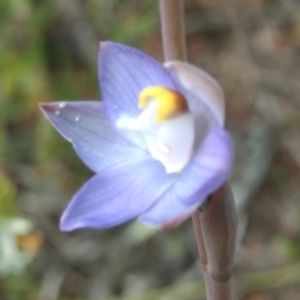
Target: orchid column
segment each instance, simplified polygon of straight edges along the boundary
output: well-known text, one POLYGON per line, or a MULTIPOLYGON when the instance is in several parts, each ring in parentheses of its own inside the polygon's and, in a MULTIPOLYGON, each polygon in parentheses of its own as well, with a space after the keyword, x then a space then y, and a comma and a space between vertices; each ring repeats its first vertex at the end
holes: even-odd
MULTIPOLYGON (((192 217, 205 279, 207 300, 229 300, 232 298, 230 281, 234 260, 234 256, 236 243, 237 225, 237 220, 234 202, 229 186, 226 184, 209 197, 199 210, 193 213, 192 217)), ((187 61, 184 22, 184 13, 183 0, 160 0, 160 8, 163 46, 166 63, 166 65, 175 68, 176 64, 168 61, 187 61)), ((221 122, 224 121, 224 104, 223 95, 218 94, 218 91, 212 91, 207 88, 207 78, 203 78, 203 81, 196 82, 193 71, 186 69, 178 73, 184 79, 192 85, 198 84, 198 89, 204 88, 203 96, 205 97, 207 93, 211 96, 212 106, 217 106, 217 110, 221 115, 221 122)))

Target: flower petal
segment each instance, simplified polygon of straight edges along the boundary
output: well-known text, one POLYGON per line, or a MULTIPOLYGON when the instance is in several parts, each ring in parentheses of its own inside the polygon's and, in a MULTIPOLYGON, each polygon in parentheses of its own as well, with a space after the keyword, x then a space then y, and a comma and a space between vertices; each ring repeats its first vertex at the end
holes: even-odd
MULTIPOLYGON (((138 106, 139 93, 145 88, 149 86, 163 86, 172 89, 176 89, 168 72, 154 59, 150 56, 134 48, 111 42, 104 42, 100 44, 99 65, 99 76, 102 99, 106 112, 114 127, 119 119, 137 118, 140 113, 138 106)), ((126 131, 122 130, 122 134, 126 135, 128 139, 134 140, 139 146, 141 141, 137 133, 127 135, 126 131)), ((144 139, 141 144, 144 145, 144 139)))
POLYGON ((173 188, 171 188, 157 201, 145 212, 139 217, 139 221, 149 225, 158 226, 165 229, 170 229, 177 226, 192 214, 193 212, 199 205, 198 203, 190 205, 186 204, 179 200, 173 188))
POLYGON ((208 196, 222 185, 229 178, 233 160, 233 147, 230 136, 226 131, 219 127, 214 127, 202 143, 189 164, 180 176, 180 178, 173 187, 175 190, 177 197, 184 203, 189 205, 195 203, 201 204, 205 199, 208 196))
POLYGON ((196 154, 190 163, 167 192, 146 211, 140 216, 139 220, 145 223, 158 226, 165 228, 172 228, 178 225, 193 213, 203 202, 207 197, 225 182, 229 175, 232 163, 233 155, 233 151, 230 138, 226 131, 216 126, 211 132, 205 140, 196 154))
POLYGON ((39 104, 44 114, 51 123, 68 141, 72 143, 76 151, 81 158, 93 171, 98 172, 105 168, 118 163, 126 161, 135 161, 143 158, 148 157, 148 153, 121 137, 110 125, 103 112, 103 104, 99 101, 86 101, 82 102, 67 102, 45 103, 39 104))
MULTIPOLYGON (((171 61, 164 64, 166 68, 172 75, 177 84, 184 90, 181 91, 184 95, 192 93, 196 99, 199 99, 212 111, 220 126, 224 126, 225 112, 225 107, 224 94, 222 89, 216 80, 207 73, 200 69, 190 64, 185 62, 175 61, 171 61)), ((191 111, 197 110, 198 103, 193 101, 189 104, 191 111)))
POLYGON ((74 197, 65 211, 61 220, 61 230, 68 231, 83 227, 92 228, 106 228, 116 226, 136 217, 144 211, 156 201, 169 187, 173 183, 173 178, 166 175, 163 168, 159 163, 151 159, 135 164, 128 164, 128 163, 116 165, 93 177, 84 185, 74 197))

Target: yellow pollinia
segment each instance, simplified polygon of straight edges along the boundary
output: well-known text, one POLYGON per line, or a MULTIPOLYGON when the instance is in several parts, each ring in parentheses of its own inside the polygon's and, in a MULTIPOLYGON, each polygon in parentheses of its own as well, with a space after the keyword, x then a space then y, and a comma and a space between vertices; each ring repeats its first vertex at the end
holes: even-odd
POLYGON ((188 107, 186 101, 182 95, 176 91, 159 86, 149 86, 141 91, 139 98, 138 107, 143 110, 152 100, 156 101, 157 107, 157 114, 154 120, 155 123, 159 123, 183 113, 187 111, 188 107))

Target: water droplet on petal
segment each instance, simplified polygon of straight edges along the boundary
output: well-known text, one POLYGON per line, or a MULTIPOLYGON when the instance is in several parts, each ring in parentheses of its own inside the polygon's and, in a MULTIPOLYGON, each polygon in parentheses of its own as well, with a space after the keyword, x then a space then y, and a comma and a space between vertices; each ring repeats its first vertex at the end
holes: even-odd
POLYGON ((80 120, 80 116, 79 115, 75 117, 75 121, 78 122, 80 120))
POLYGON ((60 104, 59 102, 59 107, 62 108, 64 108, 66 106, 66 102, 61 102, 60 104))
POLYGON ((60 115, 60 111, 59 110, 55 110, 55 115, 59 116, 60 115))

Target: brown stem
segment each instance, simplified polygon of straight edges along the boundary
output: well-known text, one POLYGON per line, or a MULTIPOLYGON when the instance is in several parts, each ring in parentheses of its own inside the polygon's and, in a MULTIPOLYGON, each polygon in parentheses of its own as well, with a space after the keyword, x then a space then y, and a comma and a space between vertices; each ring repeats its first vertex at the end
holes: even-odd
POLYGON ((162 37, 165 61, 174 60, 187 60, 186 49, 185 33, 184 18, 184 2, 181 0, 160 0, 160 11, 161 17, 162 37))
POLYGON ((203 270, 204 269, 206 269, 208 263, 206 250, 205 247, 202 232, 200 218, 198 211, 197 211, 193 213, 192 218, 194 229, 198 247, 198 248, 203 270))
MULTIPOLYGON (((230 277, 223 276, 223 273, 228 275, 227 268, 233 265, 230 259, 219 264, 218 258, 223 257, 217 254, 217 259, 209 252, 214 252, 216 247, 218 247, 218 241, 215 240, 216 237, 214 233, 211 239, 202 229, 202 220, 204 226, 208 230, 212 224, 209 221, 209 227, 204 214, 202 218, 197 210, 192 217, 200 256, 204 273, 206 286, 207 300, 230 300, 231 296, 230 277), (206 240, 209 247, 207 249, 206 240)), ((162 32, 162 37, 165 60, 187 60, 185 36, 183 0, 160 0, 160 9, 162 32)), ((220 189, 221 192, 217 191, 214 195, 219 200, 223 201, 223 189, 220 189)), ((228 256, 225 255, 225 261, 228 256)))
POLYGON ((232 298, 231 291, 231 287, 230 280, 229 280, 222 282, 215 281, 212 277, 207 274, 205 274, 205 278, 206 294, 207 300, 227 300, 232 298))
POLYGON ((234 260, 235 247, 236 243, 237 223, 236 210, 232 194, 229 186, 226 184, 211 196, 211 200, 206 210, 200 213, 200 222, 202 230, 202 236, 207 252, 207 264, 203 269, 205 278, 206 286, 207 299, 212 300, 227 300, 231 299, 231 288, 230 281, 234 260))

